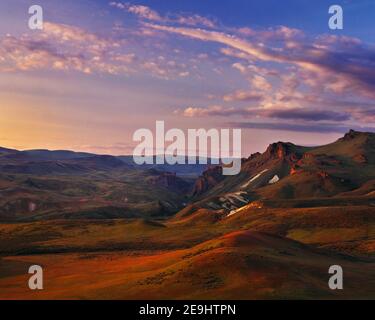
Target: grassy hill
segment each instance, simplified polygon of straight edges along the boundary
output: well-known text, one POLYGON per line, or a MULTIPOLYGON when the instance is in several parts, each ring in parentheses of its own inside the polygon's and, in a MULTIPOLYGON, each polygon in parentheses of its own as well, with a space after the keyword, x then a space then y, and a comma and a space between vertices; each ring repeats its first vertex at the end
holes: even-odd
POLYGON ((23 152, 0 148, 0 226, 0 299, 300 299, 375 299, 375 165, 374 160, 375 134, 350 131, 344 137, 329 145, 318 147, 303 147, 281 142, 271 144, 263 154, 255 154, 243 160, 241 173, 236 176, 221 176, 221 167, 211 167, 194 182, 192 178, 201 168, 194 168, 192 177, 182 168, 180 173, 162 171, 154 167, 137 168, 118 157, 92 155, 63 151, 53 152, 42 150, 23 152), (40 264, 48 270, 45 275, 46 290, 32 293, 25 285, 29 275, 25 272, 30 264, 40 264), (344 268, 344 291, 328 290, 328 268, 336 263, 344 268))

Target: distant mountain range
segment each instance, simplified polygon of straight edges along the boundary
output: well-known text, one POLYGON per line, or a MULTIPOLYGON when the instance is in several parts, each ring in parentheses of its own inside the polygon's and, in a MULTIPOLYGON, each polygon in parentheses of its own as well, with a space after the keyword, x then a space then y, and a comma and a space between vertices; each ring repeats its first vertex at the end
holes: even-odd
POLYGON ((337 141, 324 146, 314 147, 303 147, 289 143, 279 142, 271 144, 263 154, 256 153, 243 160, 240 174, 233 176, 223 176, 221 166, 199 165, 135 165, 131 156, 112 156, 62 150, 55 151, 43 150, 34 150, 22 151, 0 148, 0 219, 29 219, 61 216, 66 217, 119 217, 171 215, 182 209, 182 214, 195 211, 200 208, 223 211, 224 215, 233 214, 247 206, 293 207, 344 204, 373 204, 375 200, 375 134, 351 131, 337 141))
POLYGON ((189 174, 193 177, 180 178, 175 171, 182 173, 187 171, 184 167, 171 166, 169 173, 153 166, 138 166, 131 162, 132 156, 119 157, 61 150, 57 151, 41 150, 34 150, 22 151, 0 148, 0 220, 22 220, 68 218, 111 218, 163 216, 173 214, 185 205, 194 180, 205 168, 201 167, 194 168, 189 174))
MULTIPOLYGON (((100 155, 89 153, 64 150, 54 150, 54 151, 42 149, 21 151, 10 149, 0 147, 0 171, 12 173, 45 174, 50 174, 85 173, 89 171, 97 171, 101 170, 108 171, 116 168, 151 169, 156 169, 160 171, 167 171, 176 173, 178 175, 196 176, 202 174, 203 171, 207 169, 207 165, 203 164, 190 165, 188 164, 167 165, 169 164, 162 165, 152 164, 138 165, 134 163, 133 156, 122 156, 100 155)), ((210 158, 206 161, 210 163, 210 158)))
POLYGON ((134 299, 333 299, 374 299, 375 233, 375 134, 351 131, 337 141, 321 147, 304 147, 282 142, 272 143, 264 153, 256 153, 243 160, 240 174, 233 176, 222 176, 222 166, 199 167, 193 166, 135 166, 129 157, 115 157, 65 151, 32 150, 22 151, 0 148, 0 289, 0 298, 36 299, 35 292, 20 284, 29 265, 38 263, 46 267, 46 281, 49 287, 38 294, 37 298, 134 299), (331 290, 327 284, 329 277, 328 270, 331 265, 340 265, 344 270, 344 290, 331 290))

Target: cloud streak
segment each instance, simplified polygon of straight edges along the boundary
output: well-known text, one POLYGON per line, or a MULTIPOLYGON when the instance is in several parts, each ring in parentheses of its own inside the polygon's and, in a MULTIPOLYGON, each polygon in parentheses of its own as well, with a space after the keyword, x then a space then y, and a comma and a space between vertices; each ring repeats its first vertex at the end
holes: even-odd
POLYGON ((129 3, 114 2, 110 2, 110 6, 117 7, 115 8, 121 9, 134 14, 141 18, 142 18, 153 21, 163 21, 162 17, 155 11, 148 7, 143 5, 133 5, 129 3))
POLYGON ((214 21, 206 17, 196 14, 177 14, 165 16, 162 16, 156 11, 147 6, 141 5, 135 5, 130 3, 114 2, 110 2, 110 6, 115 7, 122 10, 135 15, 140 18, 145 20, 157 22, 162 23, 172 23, 190 26, 202 26, 210 28, 213 28, 217 25, 214 21))
MULTIPOLYGON (((351 114, 346 112, 339 112, 327 110, 317 109, 296 108, 284 109, 243 108, 239 108, 218 106, 210 106, 206 108, 196 107, 190 107, 183 109, 182 114, 186 117, 209 117, 220 116, 218 117, 238 116, 250 118, 263 118, 285 120, 300 120, 308 122, 330 121, 341 122, 347 121, 352 119, 351 114)), ((372 116, 375 116, 374 110, 368 114, 372 116)))
POLYGON ((236 128, 251 129, 257 129, 279 131, 301 132, 306 133, 346 133, 351 129, 359 131, 371 132, 375 132, 375 127, 362 126, 354 125, 340 125, 336 123, 312 124, 302 124, 282 123, 260 122, 230 122, 223 125, 236 128))
MULTIPOLYGON (((207 42, 215 42, 227 46, 237 51, 227 50, 226 54, 232 54, 239 58, 284 64, 289 64, 297 67, 307 74, 313 75, 315 86, 323 81, 328 83, 327 90, 336 93, 351 91, 370 97, 374 97, 375 81, 375 49, 364 45, 359 41, 349 38, 332 37, 328 38, 322 37, 310 44, 311 39, 297 41, 292 38, 301 35, 295 32, 286 32, 290 29, 281 29, 283 34, 288 34, 284 38, 283 46, 279 47, 266 46, 263 41, 267 39, 262 38, 262 31, 258 34, 253 30, 254 41, 244 40, 234 35, 223 32, 192 28, 178 27, 147 23, 146 26, 153 29, 183 36, 207 42)), ((281 32, 275 31, 276 37, 281 32)), ((270 35, 268 39, 273 39, 270 35)), ((311 80, 310 85, 314 85, 311 80)), ((271 34, 272 30, 267 32, 271 34)))

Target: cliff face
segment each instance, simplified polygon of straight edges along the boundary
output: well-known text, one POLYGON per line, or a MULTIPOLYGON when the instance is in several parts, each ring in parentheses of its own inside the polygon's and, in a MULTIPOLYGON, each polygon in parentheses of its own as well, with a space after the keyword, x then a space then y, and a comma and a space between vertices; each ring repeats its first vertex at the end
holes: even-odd
POLYGON ((203 175, 198 178, 195 183, 193 190, 193 196, 198 196, 202 194, 211 188, 215 186, 226 177, 222 175, 222 167, 218 166, 214 166, 216 167, 211 167, 203 173, 203 175))
POLYGON ((149 183, 156 186, 175 190, 181 192, 188 192, 191 187, 191 185, 184 180, 180 178, 175 174, 177 173, 164 172, 160 172, 153 170, 155 174, 153 177, 149 178, 149 183))
POLYGON ((277 142, 269 145, 266 151, 263 155, 264 160, 268 161, 269 160, 273 159, 286 160, 292 163, 293 163, 297 161, 301 158, 301 154, 298 150, 299 147, 296 146, 290 143, 277 142))
POLYGON ((268 146, 268 147, 265 153, 265 156, 269 158, 276 158, 281 159, 285 158, 285 156, 289 154, 291 149, 289 145, 285 143, 279 142, 278 143, 274 143, 268 146))

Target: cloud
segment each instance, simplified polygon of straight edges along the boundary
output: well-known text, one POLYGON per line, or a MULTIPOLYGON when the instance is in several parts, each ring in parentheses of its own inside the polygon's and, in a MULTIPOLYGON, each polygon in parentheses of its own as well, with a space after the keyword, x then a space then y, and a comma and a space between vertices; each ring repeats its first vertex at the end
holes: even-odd
MULTIPOLYGON (((210 31, 202 29, 194 28, 190 28, 176 27, 146 23, 146 26, 156 30, 169 32, 192 38, 197 39, 204 41, 211 41, 221 43, 229 46, 244 52, 252 56, 264 61, 277 61, 278 59, 273 55, 269 53, 263 48, 258 45, 254 45, 244 40, 238 38, 232 35, 229 35, 222 32, 216 31, 210 31)), ((284 57, 282 61, 287 61, 284 57)))
MULTIPOLYGON (((340 112, 318 109, 295 108, 285 109, 244 108, 240 108, 217 106, 210 106, 206 108, 198 107, 188 107, 181 113, 186 117, 195 117, 224 116, 226 117, 231 116, 238 116, 250 118, 263 118, 285 120, 300 120, 306 122, 317 122, 326 121, 344 122, 352 119, 351 114, 346 112, 340 112)), ((375 112, 372 111, 368 116, 375 116, 375 112)))
POLYGON ((210 28, 213 28, 217 25, 214 21, 206 17, 196 14, 177 14, 165 16, 162 16, 156 11, 147 6, 141 5, 134 5, 129 3, 115 2, 110 2, 110 6, 117 8, 136 15, 137 16, 142 19, 162 23, 171 23, 192 26, 202 26, 210 28))
POLYGON ((94 43, 99 48, 105 47, 108 45, 108 41, 94 34, 75 26, 68 25, 64 24, 59 24, 46 21, 44 24, 43 31, 40 35, 44 38, 49 38, 53 37, 54 38, 61 43, 66 42, 73 42, 78 43, 82 42, 89 43, 94 43))
POLYGON ((258 93, 241 90, 238 90, 233 93, 225 95, 223 98, 223 100, 227 102, 238 101, 247 101, 245 102, 254 101, 256 102, 262 100, 263 97, 264 96, 258 93))
MULTIPOLYGON (((86 74, 101 73, 117 75, 128 75, 142 72, 153 77, 168 79, 189 76, 186 64, 173 62, 168 59, 161 60, 159 55, 154 57, 150 54, 142 56, 133 52, 128 52, 129 48, 124 41, 109 37, 105 38, 78 27, 64 24, 59 24, 45 21, 43 32, 37 33, 23 34, 18 37, 7 35, 0 39, 0 71, 5 72, 41 70, 70 71, 81 72, 86 74)), ((131 49, 137 50, 136 46, 131 49)))
POLYGON ((147 27, 157 30, 175 34, 203 41, 219 43, 230 47, 224 52, 228 55, 232 55, 237 58, 247 59, 251 62, 257 61, 274 62, 281 64, 293 65, 305 73, 304 77, 313 79, 305 84, 316 86, 323 83, 328 84, 325 90, 337 93, 352 91, 370 97, 375 97, 375 64, 374 60, 375 49, 364 45, 360 42, 346 37, 337 37, 310 39, 294 39, 294 37, 300 37, 300 33, 292 31, 287 28, 282 28, 275 31, 267 31, 267 33, 273 33, 284 39, 280 46, 265 45, 264 41, 271 40, 271 36, 264 37, 264 32, 251 31, 254 41, 242 39, 234 35, 223 32, 207 30, 196 28, 175 27, 148 23, 147 27))
POLYGON ((270 28, 267 30, 257 30, 247 27, 240 28, 236 30, 238 34, 249 37, 253 37, 255 36, 264 40, 294 40, 297 38, 304 38, 304 33, 300 30, 296 29, 285 26, 278 26, 276 27, 270 28))
POLYGON ((142 18, 153 21, 163 21, 163 19, 157 12, 146 6, 142 5, 133 5, 129 3, 114 2, 110 2, 110 6, 117 7, 115 8, 121 9, 134 14, 141 18, 142 18))
POLYGON ((74 26, 45 22, 43 32, 32 35, 24 34, 18 37, 8 35, 0 39, 0 55, 2 58, 0 62, 0 69, 5 71, 45 69, 60 70, 71 70, 89 73, 96 71, 113 73, 127 70, 123 65, 116 65, 108 60, 121 58, 121 54, 114 54, 111 56, 107 56, 109 52, 114 50, 120 45, 116 42, 109 39, 105 39, 74 26))
MULTIPOLYGON (((239 116, 251 118, 276 119, 283 121, 302 121, 308 124, 306 129, 295 126, 296 131, 307 130, 315 131, 312 122, 341 122, 356 121, 364 124, 374 122, 373 100, 375 96, 375 47, 367 45, 358 39, 344 36, 319 36, 314 38, 306 36, 302 31, 285 27, 279 27, 266 30, 242 29, 231 34, 226 31, 215 31, 198 28, 175 27, 156 24, 146 24, 150 28, 206 42, 214 42, 225 46, 218 52, 238 60, 230 65, 248 80, 249 89, 239 89, 222 97, 225 102, 256 102, 258 108, 233 109, 207 110, 200 108, 189 116, 239 116)), ((325 127, 321 130, 338 130, 325 127)), ((290 123, 289 129, 293 128, 293 123, 290 123)), ((287 127, 288 123, 278 125, 287 127)), ((349 126, 340 131, 346 131, 349 126)))
POLYGON ((270 91, 272 88, 271 84, 267 81, 265 77, 258 75, 253 75, 249 80, 251 87, 256 90, 265 92, 266 91, 270 91))
POLYGON ((304 132, 309 133, 309 132, 316 133, 345 133, 352 129, 359 131, 375 132, 375 127, 370 127, 354 125, 338 125, 337 123, 333 123, 303 124, 277 123, 263 122, 230 122, 223 125, 235 128, 252 129, 260 129, 282 131, 300 132, 304 132))
POLYGON ((104 73, 119 75, 142 74, 163 79, 174 79, 198 76, 202 79, 210 79, 203 73, 207 68, 200 68, 200 64, 219 74, 225 76, 229 69, 237 78, 223 77, 220 93, 215 92, 215 97, 222 97, 222 103, 230 102, 231 106, 188 107, 182 114, 189 117, 202 116, 237 116, 310 122, 331 121, 342 122, 352 120, 368 123, 374 120, 375 76, 375 49, 356 38, 332 35, 310 37, 299 30, 283 26, 263 30, 248 28, 226 28, 211 19, 194 14, 171 14, 163 15, 147 6, 111 1, 111 6, 132 14, 139 18, 140 23, 120 32, 118 25, 109 36, 104 37, 76 26, 47 22, 43 32, 24 34, 17 37, 8 35, 0 38, 0 70, 8 72, 19 70, 25 71, 38 70, 79 71, 87 74, 104 73), (175 35, 221 45, 218 52, 204 48, 204 53, 192 46, 193 54, 189 56, 190 46, 178 48, 170 35, 175 35), (238 108, 245 103, 249 103, 246 108, 238 108), (139 40, 145 33, 149 37, 139 40), (154 35, 164 35, 156 39, 154 35), (238 88, 232 86, 239 83, 238 88))
MULTIPOLYGON (((206 108, 194 107, 187 107, 187 108, 183 110, 182 114, 186 117, 196 117, 215 116, 226 116, 231 115, 235 113, 235 109, 233 108, 225 108, 221 106, 210 106, 206 108)), ((178 111, 175 113, 179 113, 178 111)))
POLYGON ((177 17, 175 21, 183 25, 195 26, 199 25, 204 26, 209 28, 213 28, 216 26, 215 22, 205 17, 195 14, 194 15, 188 16, 183 16, 181 15, 177 17))
POLYGON ((191 74, 187 71, 182 71, 184 72, 180 72, 179 75, 181 77, 187 77, 191 74))
POLYGON ((362 122, 367 123, 375 123, 375 108, 370 109, 356 108, 355 108, 350 110, 353 117, 355 119, 362 122))
POLYGON ((256 113, 263 117, 281 119, 293 120, 316 121, 338 121, 336 122, 346 121, 351 119, 350 114, 342 112, 338 112, 327 110, 295 108, 293 109, 272 109, 260 110, 256 113))
POLYGON ((157 75, 162 78, 167 78, 168 73, 166 69, 162 68, 159 64, 153 61, 147 61, 142 64, 142 67, 150 72, 157 75))

